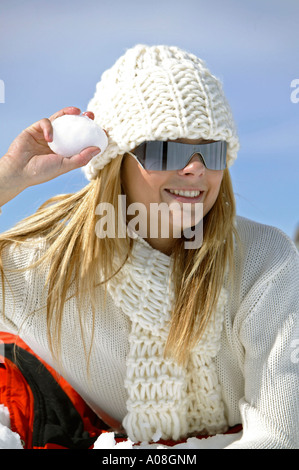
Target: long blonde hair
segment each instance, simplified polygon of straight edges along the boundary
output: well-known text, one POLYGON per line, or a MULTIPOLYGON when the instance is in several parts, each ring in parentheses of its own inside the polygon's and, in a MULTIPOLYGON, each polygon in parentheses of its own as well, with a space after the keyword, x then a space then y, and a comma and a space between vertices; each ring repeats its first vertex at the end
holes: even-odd
MULTIPOLYGON (((96 290, 100 278, 103 285, 115 274, 130 255, 133 242, 132 238, 99 238, 96 234, 96 207, 100 201, 108 202, 115 208, 117 221, 117 200, 122 191, 120 173, 122 157, 118 156, 101 170, 96 178, 75 194, 60 195, 52 198, 45 203, 33 214, 0 236, 0 269, 2 286, 4 290, 5 275, 1 258, 4 249, 12 244, 31 243, 42 238, 46 243, 46 248, 41 258, 28 268, 33 269, 40 265, 49 266, 47 278, 48 295, 47 302, 47 332, 50 349, 54 357, 59 359, 61 350, 61 329, 64 307, 72 286, 80 307, 85 297, 90 299, 94 319, 96 308, 96 290), (122 262, 116 269, 112 262, 116 255, 122 262)), ((204 219, 204 235, 202 247, 197 250, 185 250, 183 240, 179 240, 173 252, 173 274, 175 297, 169 335, 164 354, 170 354, 181 364, 188 358, 189 351, 202 334, 210 318, 217 301, 220 290, 223 284, 225 269, 229 263, 231 271, 233 265, 234 227, 235 205, 229 172, 225 170, 218 198, 213 207, 204 219)), ((81 318, 81 333, 84 338, 84 323, 81 318)), ((89 350, 85 349, 89 362, 92 343, 89 350)), ((3 315, 5 307, 5 295, 3 295, 3 315)))

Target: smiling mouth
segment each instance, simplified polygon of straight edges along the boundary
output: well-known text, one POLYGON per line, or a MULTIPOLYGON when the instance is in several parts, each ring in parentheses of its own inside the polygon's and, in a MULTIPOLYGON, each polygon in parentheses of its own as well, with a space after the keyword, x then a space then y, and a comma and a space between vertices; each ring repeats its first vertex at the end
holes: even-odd
POLYGON ((177 197, 189 199, 198 199, 203 193, 203 191, 197 190, 184 190, 170 189, 166 189, 166 191, 175 197, 177 197))
POLYGON ((181 196, 190 198, 194 197, 198 197, 201 193, 201 191, 197 190, 173 190, 169 189, 168 191, 172 194, 178 195, 181 196))

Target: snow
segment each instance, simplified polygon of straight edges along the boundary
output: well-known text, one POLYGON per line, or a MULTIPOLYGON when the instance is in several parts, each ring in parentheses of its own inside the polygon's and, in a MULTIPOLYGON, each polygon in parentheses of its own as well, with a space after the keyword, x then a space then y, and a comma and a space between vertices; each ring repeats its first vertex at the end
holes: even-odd
POLYGON ((14 432, 9 429, 10 423, 10 418, 8 409, 4 405, 0 404, 0 449, 23 449, 21 442, 20 436, 14 432))
POLYGON ((53 128, 53 141, 48 144, 52 151, 65 157, 70 157, 80 152, 85 148, 92 146, 100 147, 101 151, 99 154, 104 152, 108 144, 108 139, 105 131, 98 126, 94 121, 87 116, 83 115, 64 115, 54 120, 52 124, 53 128))
MULTIPOLYGON (((150 443, 144 442, 138 445, 134 446, 134 443, 129 439, 116 444, 114 432, 109 432, 101 434, 95 442, 94 449, 112 449, 116 450, 121 449, 189 449, 223 449, 235 441, 240 439, 242 435, 242 431, 234 434, 220 434, 206 438, 200 439, 194 438, 188 438, 186 442, 170 446, 163 445, 158 443, 150 443)), ((153 437, 153 442, 160 440, 160 434, 158 431, 153 437)))
POLYGON ((95 442, 94 447, 94 449, 132 449, 133 447, 133 442, 128 439, 122 442, 118 443, 117 444, 114 438, 114 432, 106 432, 101 434, 95 442))
POLYGON ((4 426, 10 427, 10 416, 8 408, 6 407, 2 404, 0 404, 0 424, 2 424, 4 426))

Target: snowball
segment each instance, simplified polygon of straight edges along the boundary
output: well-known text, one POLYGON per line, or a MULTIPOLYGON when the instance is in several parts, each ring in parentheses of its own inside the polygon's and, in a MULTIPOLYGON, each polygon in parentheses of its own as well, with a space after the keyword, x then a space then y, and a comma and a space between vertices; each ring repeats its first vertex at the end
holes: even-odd
POLYGON ((99 147, 101 150, 98 155, 104 152, 108 144, 108 139, 105 131, 101 128, 91 119, 87 116, 83 115, 64 115, 59 117, 52 122, 53 130, 53 141, 48 144, 51 149, 54 153, 62 155, 65 157, 70 157, 81 152, 85 148, 92 146, 99 147))

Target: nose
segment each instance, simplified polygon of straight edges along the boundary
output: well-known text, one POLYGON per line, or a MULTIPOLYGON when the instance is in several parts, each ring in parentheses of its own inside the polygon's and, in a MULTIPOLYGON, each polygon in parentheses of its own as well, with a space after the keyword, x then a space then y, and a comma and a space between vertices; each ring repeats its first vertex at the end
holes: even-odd
POLYGON ((190 175, 199 176, 205 173, 206 168, 200 155, 194 155, 184 168, 180 170, 177 172, 181 175, 190 175))

